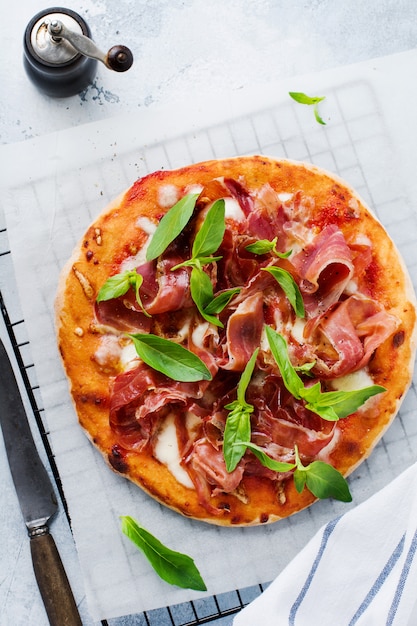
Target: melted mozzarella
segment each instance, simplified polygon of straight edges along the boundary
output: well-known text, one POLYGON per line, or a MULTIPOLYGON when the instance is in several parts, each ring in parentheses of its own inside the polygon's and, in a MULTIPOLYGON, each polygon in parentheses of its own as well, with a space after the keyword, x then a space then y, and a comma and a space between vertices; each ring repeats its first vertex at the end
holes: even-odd
POLYGON ((161 207, 165 208, 169 208, 173 206, 179 199, 179 188, 172 184, 167 184, 159 187, 158 190, 158 203, 161 207))
POLYGON ((282 192, 277 194, 280 201, 281 202, 283 203, 288 202, 293 199, 293 194, 289 192, 282 192))
POLYGON ((233 198, 229 197, 224 197, 225 207, 225 218, 229 218, 234 220, 238 222, 241 222, 245 220, 245 216, 237 200, 233 198))
POLYGON ((196 326, 192 333, 192 340, 194 344, 198 347, 203 348, 204 346, 204 340, 207 332, 209 328, 209 323, 207 322, 203 322, 205 323, 201 323, 196 326))
POLYGON ((114 335, 107 334, 100 338, 100 344, 94 354, 94 359, 101 367, 105 367, 114 364, 119 361, 121 354, 121 348, 118 337, 114 335))
POLYGON ((167 467, 167 468, 180 484, 193 489, 194 486, 187 472, 180 464, 181 460, 178 445, 174 415, 170 414, 165 420, 162 428, 158 435, 157 441, 154 447, 154 454, 155 458, 167 467))
POLYGON ((339 378, 332 381, 332 386, 335 390, 342 391, 350 391, 362 389, 369 386, 373 385, 374 383, 371 377, 368 373, 366 369, 362 369, 347 375, 339 378))
POLYGON ((120 268, 120 273, 124 271, 131 270, 136 268, 146 262, 146 252, 152 237, 158 225, 146 217, 139 217, 136 222, 136 225, 149 237, 137 254, 127 258, 121 263, 120 268))
POLYGON ((190 439, 194 440, 200 428, 201 424, 201 418, 197 416, 191 412, 186 412, 186 426, 190 439))
POLYGON ((296 319, 293 326, 291 330, 291 334, 296 341, 301 344, 303 344, 305 340, 303 334, 306 323, 305 319, 297 318, 296 319))
POLYGON ((356 293, 358 290, 358 286, 356 281, 354 280, 350 280, 347 284, 345 288, 345 292, 350 295, 356 293))
POLYGON ((136 366, 139 358, 137 353, 133 342, 129 342, 128 344, 124 346, 121 350, 120 358, 120 362, 123 369, 125 371, 132 368, 136 366))
POLYGON ((372 246, 372 242, 371 241, 365 234, 359 234, 355 239, 355 244, 358 245, 368 246, 370 247, 372 246))
POLYGON ((151 220, 147 217, 143 216, 139 216, 136 222, 136 225, 148 235, 153 235, 157 227, 157 224, 156 224, 151 220))

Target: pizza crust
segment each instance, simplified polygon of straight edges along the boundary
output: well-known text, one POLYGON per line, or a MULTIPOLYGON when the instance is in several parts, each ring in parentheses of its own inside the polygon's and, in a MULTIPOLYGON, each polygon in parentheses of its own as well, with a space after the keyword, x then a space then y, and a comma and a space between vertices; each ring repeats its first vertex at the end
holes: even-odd
POLYGON ((218 525, 241 526, 270 523, 289 516, 311 505, 316 500, 306 488, 301 495, 295 489, 293 481, 277 482, 250 477, 244 478, 239 493, 213 496, 212 503, 222 511, 217 515, 210 514, 200 503, 196 491, 179 483, 167 468, 146 451, 124 450, 109 425, 109 381, 120 372, 120 363, 116 355, 99 364, 95 359, 104 335, 115 336, 114 330, 100 326, 94 316, 94 305, 98 291, 110 275, 117 273, 123 260, 139 254, 149 235, 138 226, 138 216, 157 222, 168 209, 160 204, 164 188, 182 195, 195 184, 204 185, 219 177, 239 178, 249 190, 259 189, 266 183, 288 195, 301 191, 316 202, 310 219, 316 228, 322 229, 330 219, 339 226, 348 241, 354 241, 358 236, 372 240, 374 256, 371 292, 401 322, 395 334, 378 347, 368 366, 373 382, 387 387, 387 392, 368 401, 365 408, 339 422, 340 430, 338 440, 328 455, 328 461, 347 476, 368 456, 393 420, 411 382, 416 346, 416 299, 406 268, 396 247, 372 212, 352 189, 337 177, 311 165, 259 156, 252 156, 204 162, 172 171, 156 172, 139 180, 110 204, 86 231, 61 274, 55 305, 57 341, 80 425, 112 469, 135 483, 153 498, 185 516, 218 525))

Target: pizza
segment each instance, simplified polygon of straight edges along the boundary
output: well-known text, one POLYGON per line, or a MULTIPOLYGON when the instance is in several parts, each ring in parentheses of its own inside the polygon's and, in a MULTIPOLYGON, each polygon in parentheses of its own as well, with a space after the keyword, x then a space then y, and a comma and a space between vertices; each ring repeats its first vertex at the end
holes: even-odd
POLYGON ((242 526, 271 523, 309 507, 319 496, 305 479, 305 468, 322 467, 344 479, 368 456, 394 418, 411 382, 416 343, 416 302, 409 276, 398 251, 377 218, 347 183, 313 165, 255 155, 207 161, 170 171, 157 171, 141 178, 107 207, 88 228, 62 271, 56 298, 57 341, 79 423, 110 467, 161 503, 187 517, 223 526, 242 526))

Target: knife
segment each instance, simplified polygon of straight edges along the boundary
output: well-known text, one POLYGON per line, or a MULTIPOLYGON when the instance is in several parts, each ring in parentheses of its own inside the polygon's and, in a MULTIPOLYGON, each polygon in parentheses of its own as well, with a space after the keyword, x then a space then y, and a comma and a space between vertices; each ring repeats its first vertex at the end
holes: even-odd
POLYGON ((53 537, 49 532, 49 524, 58 508, 54 490, 45 468, 38 454, 31 432, 26 413, 11 363, 3 343, 0 338, 0 422, 12 477, 30 540, 31 555, 35 575, 49 621, 52 626, 82 626, 82 624, 70 586, 53 537))

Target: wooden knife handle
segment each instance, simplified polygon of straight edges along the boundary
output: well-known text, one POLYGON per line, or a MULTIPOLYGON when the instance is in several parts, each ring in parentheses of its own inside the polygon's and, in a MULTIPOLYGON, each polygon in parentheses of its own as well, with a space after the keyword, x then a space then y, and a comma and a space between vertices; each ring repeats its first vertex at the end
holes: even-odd
POLYGON ((43 534, 35 534, 30 537, 31 552, 34 572, 47 614, 51 626, 82 626, 82 624, 74 598, 60 557, 54 539, 47 529, 43 534))

